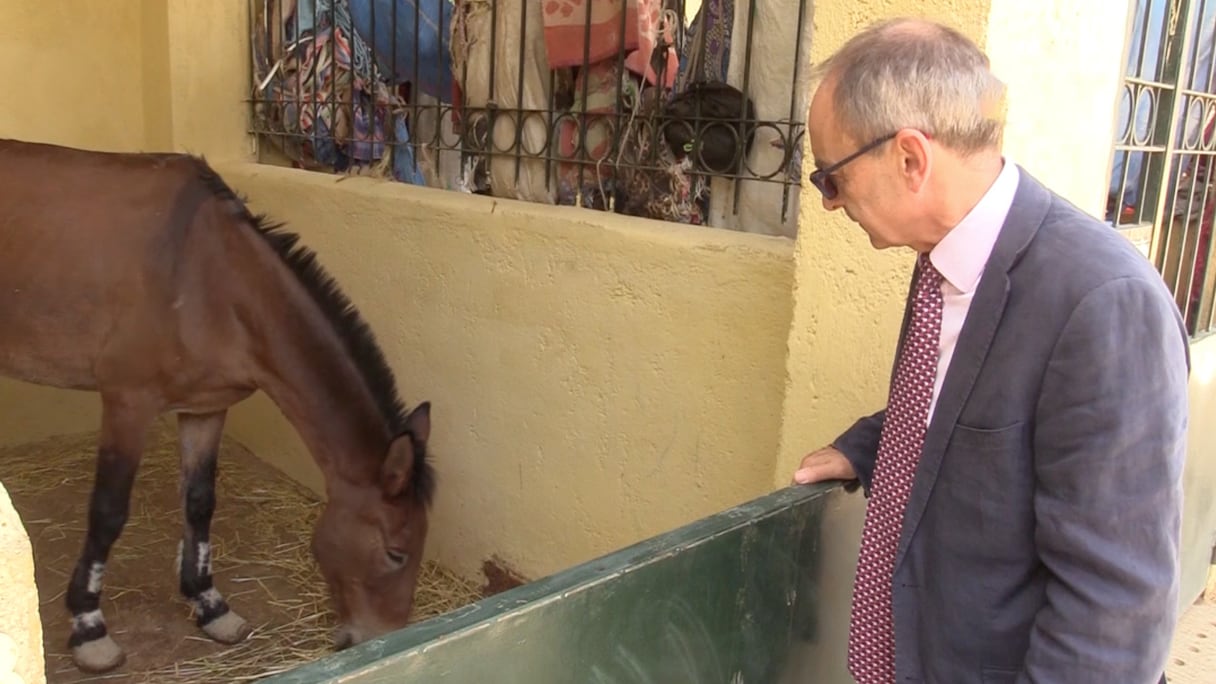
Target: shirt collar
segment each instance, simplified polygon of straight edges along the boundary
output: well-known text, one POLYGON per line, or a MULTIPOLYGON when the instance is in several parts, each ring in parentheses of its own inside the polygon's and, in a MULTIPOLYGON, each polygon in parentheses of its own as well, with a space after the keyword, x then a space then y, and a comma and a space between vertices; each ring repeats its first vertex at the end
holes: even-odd
POLYGON ((951 285, 962 293, 970 293, 977 285, 1010 208, 1018 186, 1019 174, 1016 165, 1005 157, 1001 172, 977 204, 930 252, 930 258, 934 266, 951 285))

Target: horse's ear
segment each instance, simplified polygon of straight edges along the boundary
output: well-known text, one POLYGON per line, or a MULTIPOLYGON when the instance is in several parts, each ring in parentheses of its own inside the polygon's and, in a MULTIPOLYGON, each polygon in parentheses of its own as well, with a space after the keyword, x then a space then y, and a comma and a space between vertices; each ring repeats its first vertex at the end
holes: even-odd
POLYGON ((395 438, 390 445, 381 471, 381 485, 384 496, 390 499, 399 496, 413 477, 416 449, 424 448, 430 432, 429 402, 423 402, 408 415, 405 422, 405 432, 395 438))
POLYGON ((430 414, 429 416, 430 402, 426 401, 418 405, 407 417, 405 423, 406 431, 412 434, 416 440, 425 443, 429 440, 429 435, 431 427, 430 414))
POLYGON ((403 492, 412 475, 415 460, 413 448, 409 434, 403 434, 392 440, 380 474, 382 493, 387 498, 395 498, 403 492))

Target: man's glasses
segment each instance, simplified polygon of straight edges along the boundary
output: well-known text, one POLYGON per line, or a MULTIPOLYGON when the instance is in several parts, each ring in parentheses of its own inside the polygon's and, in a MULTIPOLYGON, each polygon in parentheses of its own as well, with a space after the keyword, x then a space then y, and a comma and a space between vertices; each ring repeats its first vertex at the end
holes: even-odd
POLYGON ((850 162, 895 137, 898 132, 894 132, 874 140, 838 162, 823 169, 817 169, 809 175, 809 180, 823 195, 828 200, 834 199, 838 193, 838 188, 832 176, 836 172, 850 162))

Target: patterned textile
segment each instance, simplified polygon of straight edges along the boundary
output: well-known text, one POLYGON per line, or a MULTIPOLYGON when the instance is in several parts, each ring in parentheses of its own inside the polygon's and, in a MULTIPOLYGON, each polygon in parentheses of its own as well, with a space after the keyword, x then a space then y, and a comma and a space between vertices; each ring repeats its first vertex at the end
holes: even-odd
POLYGON ((714 81, 727 82, 731 48, 731 36, 734 19, 734 0, 705 0, 689 27, 688 33, 692 38, 685 43, 683 52, 680 56, 680 67, 675 90, 680 93, 685 90, 695 81, 714 81))
MULTIPOLYGON (((572 159, 585 158, 593 162, 605 160, 611 149, 616 128, 615 115, 618 105, 625 113, 641 105, 638 95, 644 85, 660 85, 660 78, 652 63, 661 27, 668 46, 661 83, 666 89, 674 85, 679 60, 673 47, 672 27, 661 26, 662 0, 545 0, 542 5, 546 54, 551 69, 579 68, 571 89, 574 99, 570 115, 562 116, 557 123, 558 155, 572 159), (585 140, 580 144, 580 120, 585 113, 585 140), (620 55, 623 50, 624 73, 619 69, 620 55), (582 69, 585 57, 588 67, 582 69)), ((604 194, 598 188, 610 182, 613 173, 608 163, 589 166, 576 163, 558 163, 558 194, 560 203, 573 204, 579 198, 604 194)))
MULTIPOLYGON (((688 38, 684 43, 679 59, 679 69, 673 93, 673 98, 690 91, 690 87, 696 82, 727 83, 729 68, 735 10, 735 0, 704 0, 687 31, 688 38)), ((710 208, 709 184, 703 181, 702 188, 694 198, 700 214, 707 214, 710 208)))
POLYGON ((362 167, 384 174, 388 168, 396 180, 423 185, 427 184, 414 159, 405 119, 405 103, 380 77, 367 46, 353 28, 344 0, 316 0, 316 15, 312 17, 311 2, 297 4, 302 13, 284 22, 284 33, 288 41, 278 61, 260 79, 261 100, 255 112, 267 129, 283 131, 292 137, 267 136, 281 145, 284 153, 304 168, 329 168, 340 173, 362 167))
POLYGON ((892 576, 906 506, 922 450, 939 355, 940 333, 943 308, 942 277, 924 252, 918 259, 918 278, 912 314, 901 350, 880 437, 871 495, 866 512, 854 591, 848 648, 848 667, 859 684, 889 684, 894 681, 894 633, 892 609, 892 576))
MULTIPOLYGON (((551 68, 578 67, 584 63, 584 51, 588 65, 611 60, 615 63, 622 48, 626 50, 624 66, 633 73, 643 75, 652 86, 659 80, 650 62, 657 40, 660 22, 661 0, 599 0, 590 3, 586 0, 545 0, 543 4, 544 30, 546 52, 551 68)), ((678 67, 673 51, 664 79, 669 85, 678 67)))
POLYGON ((367 44, 371 45, 380 72, 388 76, 392 83, 415 82, 415 90, 450 104, 455 93, 450 43, 454 9, 453 0, 347 0, 354 28, 367 44))

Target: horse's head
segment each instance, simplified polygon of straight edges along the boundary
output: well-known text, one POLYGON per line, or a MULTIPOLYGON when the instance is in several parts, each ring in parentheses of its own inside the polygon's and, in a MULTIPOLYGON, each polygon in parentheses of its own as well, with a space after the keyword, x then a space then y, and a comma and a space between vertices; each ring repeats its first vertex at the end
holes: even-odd
POLYGON ((430 428, 429 403, 422 403, 407 417, 405 432, 391 442, 377 480, 360 486, 348 484, 332 487, 329 499, 316 527, 312 544, 313 553, 330 590, 339 622, 334 644, 339 650, 405 626, 410 616, 428 525, 427 511, 433 478, 424 459, 430 428))

